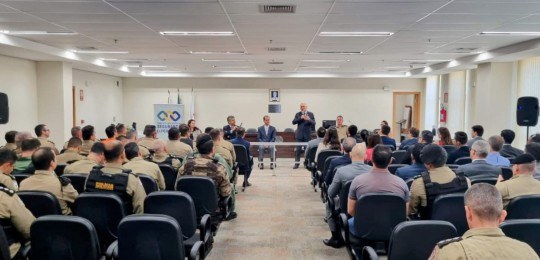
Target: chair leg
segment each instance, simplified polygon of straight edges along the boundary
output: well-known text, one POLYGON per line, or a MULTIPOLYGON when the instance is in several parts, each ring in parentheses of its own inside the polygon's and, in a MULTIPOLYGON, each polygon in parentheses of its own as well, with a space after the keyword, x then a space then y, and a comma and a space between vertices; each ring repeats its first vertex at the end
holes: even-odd
POLYGON ((245 190, 247 186, 247 180, 246 175, 248 174, 244 174, 244 177, 242 187, 242 192, 245 192, 245 190))

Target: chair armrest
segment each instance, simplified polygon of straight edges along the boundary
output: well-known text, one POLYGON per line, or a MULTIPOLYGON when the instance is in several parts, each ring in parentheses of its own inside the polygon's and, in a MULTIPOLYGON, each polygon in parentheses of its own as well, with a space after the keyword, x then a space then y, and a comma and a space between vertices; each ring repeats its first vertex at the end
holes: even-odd
POLYGON ((118 240, 117 240, 110 244, 105 253, 106 259, 118 259, 118 240))
POLYGON ((25 245, 22 245, 21 247, 14 258, 15 259, 27 259, 30 257, 31 251, 31 244, 29 243, 25 245))
POLYGON ((364 246, 362 250, 362 259, 365 260, 378 260, 378 256, 376 252, 373 248, 369 246, 364 246))
POLYGON ((211 235, 211 227, 210 214, 205 214, 201 219, 199 226, 199 229, 201 233, 201 241, 204 242, 208 241, 210 239, 211 235))
POLYGON ((198 254, 200 260, 201 257, 204 257, 204 246, 203 242, 199 241, 197 241, 193 246, 190 251, 190 253, 188 259, 191 260, 196 260, 198 254))
POLYGON ((343 213, 342 212, 339 216, 341 224, 341 234, 343 241, 345 241, 346 244, 350 244, 349 232, 349 228, 348 219, 347 215, 343 213))

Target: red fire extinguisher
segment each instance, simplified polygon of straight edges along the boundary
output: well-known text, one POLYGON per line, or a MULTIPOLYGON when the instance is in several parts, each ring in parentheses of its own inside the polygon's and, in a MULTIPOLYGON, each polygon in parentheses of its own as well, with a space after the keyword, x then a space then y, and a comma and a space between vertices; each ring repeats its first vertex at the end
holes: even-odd
POLYGON ((445 106, 441 106, 440 115, 440 121, 441 123, 445 123, 447 120, 447 110, 443 107, 445 106))

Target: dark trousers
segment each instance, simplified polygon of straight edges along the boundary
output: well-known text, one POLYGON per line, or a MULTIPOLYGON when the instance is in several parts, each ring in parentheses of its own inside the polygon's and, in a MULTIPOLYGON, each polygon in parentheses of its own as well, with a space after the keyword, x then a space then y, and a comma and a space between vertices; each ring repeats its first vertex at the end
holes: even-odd
MULTIPOLYGON (((306 146, 297 146, 295 150, 295 165, 299 165, 300 161, 300 157, 301 155, 304 151, 306 146)), ((298 138, 297 136, 296 141, 299 142, 307 142, 311 140, 308 138, 302 138, 304 137, 298 138)))

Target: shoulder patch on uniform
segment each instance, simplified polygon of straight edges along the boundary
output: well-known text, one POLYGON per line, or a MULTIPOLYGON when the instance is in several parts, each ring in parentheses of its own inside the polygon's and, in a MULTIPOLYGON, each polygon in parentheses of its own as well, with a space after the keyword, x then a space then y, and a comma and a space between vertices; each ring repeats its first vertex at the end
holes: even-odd
POLYGON ((442 248, 447 245, 452 243, 461 241, 462 239, 462 237, 456 237, 454 238, 443 240, 437 243, 437 246, 440 248, 442 248))
POLYGON ((0 191, 2 191, 9 195, 9 196, 13 196, 16 192, 15 191, 8 188, 2 185, 0 185, 0 191))

